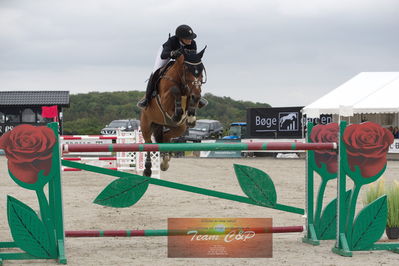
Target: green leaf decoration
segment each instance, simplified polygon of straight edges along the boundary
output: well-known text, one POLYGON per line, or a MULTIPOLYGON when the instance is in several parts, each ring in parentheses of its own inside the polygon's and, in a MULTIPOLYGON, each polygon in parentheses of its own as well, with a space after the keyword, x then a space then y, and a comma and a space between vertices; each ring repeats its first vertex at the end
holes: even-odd
MULTIPOLYGON (((318 239, 323 240, 331 240, 336 238, 337 213, 337 198, 335 198, 329 203, 327 205, 324 209, 320 219, 319 223, 315 225, 315 228, 317 233, 318 239)), ((345 199, 345 203, 346 209, 343 213, 347 213, 347 207, 349 206, 349 202, 351 193, 351 189, 346 192, 345 199)))
POLYGON ((149 184, 149 178, 141 176, 135 176, 134 178, 128 177, 122 177, 110 183, 97 197, 94 201, 94 203, 105 206, 120 208, 129 207, 135 204, 143 196, 147 189, 149 184))
POLYGON ((242 165, 234 164, 234 169, 241 188, 246 195, 251 199, 257 203, 261 205, 268 206, 274 206, 277 200, 277 196, 274 184, 271 178, 264 172, 256 168, 251 167, 242 165))
MULTIPOLYGON (((57 250, 55 246, 50 243, 50 233, 44 224, 39 218, 33 209, 16 199, 10 196, 7 196, 7 210, 9 227, 13 238, 18 247, 31 255, 41 258, 57 258, 57 250)), ((55 237, 53 232, 51 237, 55 237)))
POLYGON ((387 219, 387 197, 388 196, 384 195, 374 201, 362 209, 355 220, 350 240, 350 244, 351 250, 364 250, 370 248, 374 243, 380 239, 384 232, 386 227, 387 219))

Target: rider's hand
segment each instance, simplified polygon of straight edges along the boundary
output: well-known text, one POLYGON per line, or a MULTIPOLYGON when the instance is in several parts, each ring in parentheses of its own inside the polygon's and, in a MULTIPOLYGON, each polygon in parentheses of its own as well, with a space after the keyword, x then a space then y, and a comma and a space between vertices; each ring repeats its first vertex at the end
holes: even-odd
POLYGON ((172 59, 176 59, 178 57, 182 54, 180 50, 180 49, 172 51, 171 50, 170 56, 172 59))

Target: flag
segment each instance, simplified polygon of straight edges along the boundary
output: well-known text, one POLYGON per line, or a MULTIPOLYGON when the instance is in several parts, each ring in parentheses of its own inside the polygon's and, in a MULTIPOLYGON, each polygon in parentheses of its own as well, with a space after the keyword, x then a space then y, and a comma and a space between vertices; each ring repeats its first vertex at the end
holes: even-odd
POLYGON ((45 118, 57 118, 58 116, 58 110, 57 105, 53 105, 55 106, 42 106, 42 117, 45 118))

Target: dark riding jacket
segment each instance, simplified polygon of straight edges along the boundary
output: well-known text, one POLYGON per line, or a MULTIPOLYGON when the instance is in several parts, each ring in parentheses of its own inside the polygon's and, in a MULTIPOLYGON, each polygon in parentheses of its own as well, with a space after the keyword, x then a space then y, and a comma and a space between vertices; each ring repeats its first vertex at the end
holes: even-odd
POLYGON ((178 49, 181 48, 192 50, 197 50, 196 42, 193 39, 190 45, 185 45, 179 41, 179 38, 175 36, 171 36, 163 45, 163 50, 161 54, 161 59, 167 59, 171 57, 170 52, 178 49))

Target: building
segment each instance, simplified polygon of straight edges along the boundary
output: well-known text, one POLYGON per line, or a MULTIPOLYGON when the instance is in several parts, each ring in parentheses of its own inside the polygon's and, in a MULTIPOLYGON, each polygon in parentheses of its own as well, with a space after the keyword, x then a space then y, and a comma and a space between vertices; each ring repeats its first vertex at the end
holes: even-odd
POLYGON ((11 129, 20 124, 45 125, 50 122, 58 121, 60 125, 60 131, 62 134, 62 109, 69 107, 69 91, 0 91, 0 136, 11 129), (57 106, 58 114, 57 118, 46 118, 42 116, 43 107, 48 107, 50 106, 57 106))

